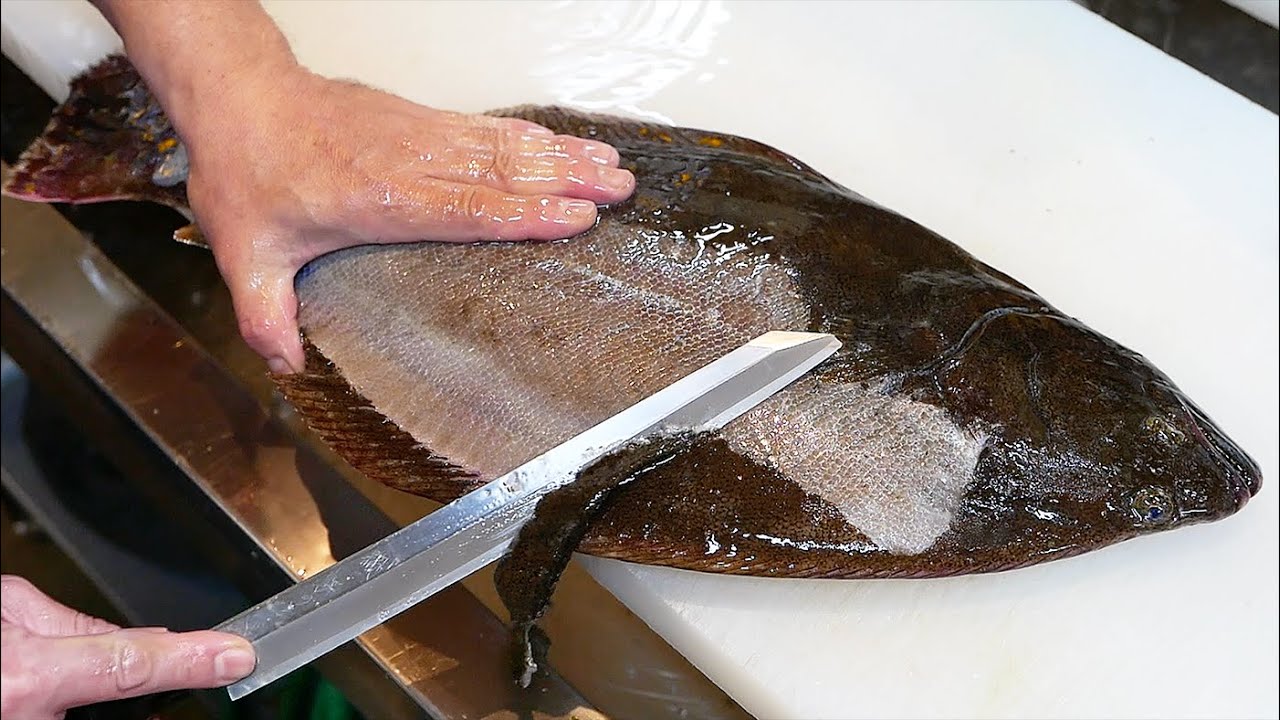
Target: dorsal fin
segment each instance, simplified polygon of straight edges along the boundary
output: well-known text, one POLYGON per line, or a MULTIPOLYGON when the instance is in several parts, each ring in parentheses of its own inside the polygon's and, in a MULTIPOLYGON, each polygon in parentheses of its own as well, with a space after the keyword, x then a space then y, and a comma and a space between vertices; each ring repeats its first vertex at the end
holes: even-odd
POLYGON ((350 385, 334 365, 310 342, 305 341, 306 367, 303 372, 287 375, 272 375, 275 383, 311 429, 341 457, 354 468, 374 481, 441 502, 448 502, 482 485, 481 479, 431 451, 376 410, 369 401, 350 385))

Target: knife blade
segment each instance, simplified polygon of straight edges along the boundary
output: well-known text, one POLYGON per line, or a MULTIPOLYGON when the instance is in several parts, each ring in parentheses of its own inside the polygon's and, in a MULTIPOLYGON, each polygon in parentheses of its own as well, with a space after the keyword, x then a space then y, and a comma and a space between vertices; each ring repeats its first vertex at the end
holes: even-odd
POLYGON ((258 655, 254 673, 227 688, 234 701, 302 666, 502 557, 543 496, 573 480, 582 468, 621 445, 656 433, 715 430, 742 414, 821 363, 841 346, 833 335, 817 333, 768 332, 493 481, 232 618, 215 629, 248 638, 258 655))

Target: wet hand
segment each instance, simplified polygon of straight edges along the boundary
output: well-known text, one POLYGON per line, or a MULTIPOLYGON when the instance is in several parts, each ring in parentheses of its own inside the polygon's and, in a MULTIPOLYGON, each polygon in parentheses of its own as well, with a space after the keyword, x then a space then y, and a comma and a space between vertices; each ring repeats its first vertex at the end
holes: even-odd
POLYGON ((160 628, 122 629, 110 623, 72 610, 47 597, 23 578, 0 575, 0 716, 17 720, 59 718, 71 707, 171 690, 219 687, 236 681, 250 673, 255 663, 252 647, 238 636, 210 631, 172 633, 160 628))
MULTIPOLYGON (((592 227, 597 205, 621 201, 633 193, 634 177, 618 167, 618 152, 603 143, 556 135, 530 122, 440 112, 379 91, 314 75, 299 64, 275 22, 257 2, 207 3, 92 0, 122 37, 127 52, 182 138, 190 159, 187 196, 231 292, 243 336, 277 373, 304 367, 293 285, 295 272, 318 255, 357 244, 428 240, 455 242, 568 238, 592 227)), ((415 72, 451 72, 452 68, 431 67, 415 72)))
POLYGON ((183 128, 191 164, 188 191, 192 208, 231 290, 243 337, 278 372, 297 371, 304 365, 298 333, 293 278, 298 269, 318 255, 357 244, 429 240, 455 242, 565 239, 593 227, 597 206, 626 199, 635 187, 631 173, 618 169, 618 152, 607 144, 560 135, 527 121, 442 112, 358 85, 324 78, 299 68, 264 75, 219 101, 216 112, 183 128))

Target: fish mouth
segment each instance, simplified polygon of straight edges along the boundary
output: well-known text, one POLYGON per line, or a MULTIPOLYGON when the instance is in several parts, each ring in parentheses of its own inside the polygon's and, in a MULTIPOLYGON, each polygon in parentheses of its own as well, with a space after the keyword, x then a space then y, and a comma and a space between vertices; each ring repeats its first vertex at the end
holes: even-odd
POLYGON ((1214 456, 1231 486, 1234 493, 1235 505, 1233 511, 1238 511, 1255 495, 1259 492, 1262 484, 1261 468, 1255 460, 1237 446, 1201 409, 1188 399, 1180 397, 1180 402, 1192 421, 1191 426, 1196 436, 1214 456))

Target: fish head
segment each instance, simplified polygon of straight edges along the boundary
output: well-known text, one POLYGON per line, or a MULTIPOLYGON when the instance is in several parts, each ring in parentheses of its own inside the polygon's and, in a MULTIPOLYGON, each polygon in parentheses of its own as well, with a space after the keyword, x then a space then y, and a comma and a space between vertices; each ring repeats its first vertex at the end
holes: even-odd
POLYGON ((1163 375, 1151 369, 1157 376, 1147 382, 1145 396, 1134 402, 1133 431, 1128 448, 1120 448, 1126 461, 1120 465, 1131 473, 1132 481, 1125 496, 1133 522, 1142 530, 1161 530, 1179 524, 1217 520, 1237 512, 1260 490, 1262 478, 1259 465, 1222 431, 1210 418, 1163 375))
MULTIPOLYGON (((1166 376, 1141 356, 1071 321, 1056 318, 1045 324, 1067 326, 1054 343, 1035 343, 1042 350, 1019 376, 1025 378, 1028 411, 1021 413, 1019 439, 1012 442, 1013 470, 1028 485, 1042 491, 1029 494, 1029 506, 1045 512, 1050 504, 1068 508, 1076 526, 1090 537, 1081 546, 1098 546, 1128 536, 1166 530, 1188 523, 1213 521, 1235 513, 1261 488, 1259 465, 1234 442, 1166 376)), ((1018 417, 1009 410, 1004 417, 1018 417)))

